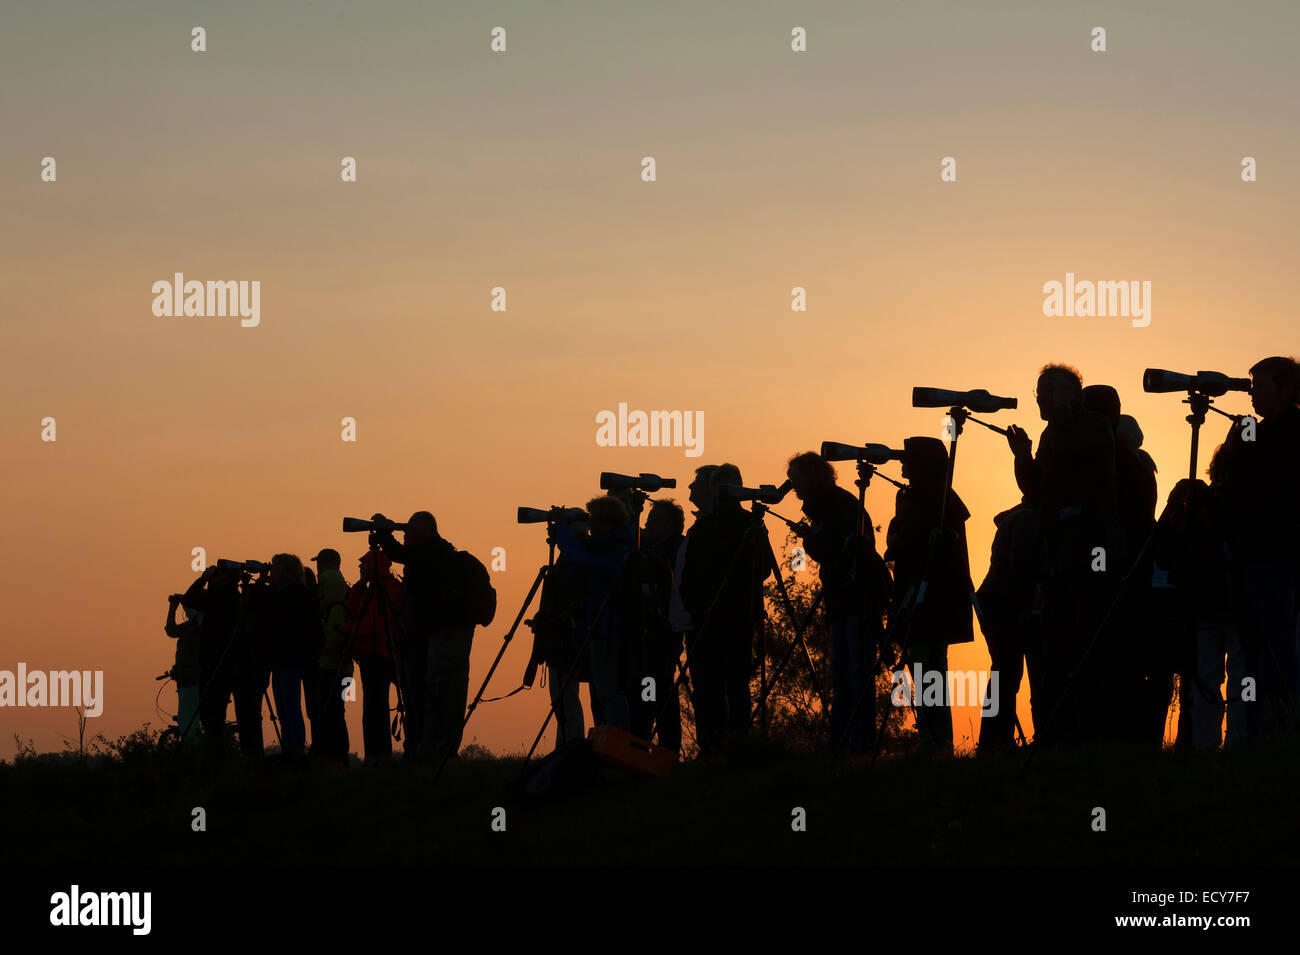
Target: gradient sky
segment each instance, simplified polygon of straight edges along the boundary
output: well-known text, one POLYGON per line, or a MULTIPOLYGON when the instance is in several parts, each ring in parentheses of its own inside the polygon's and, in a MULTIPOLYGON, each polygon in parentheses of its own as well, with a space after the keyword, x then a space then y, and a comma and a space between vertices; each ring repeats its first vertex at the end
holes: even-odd
MULTIPOLYGON (((483 558, 505 546, 498 623, 476 636, 471 680, 476 689, 545 552, 542 528, 514 524, 515 506, 585 503, 601 470, 657 472, 686 483, 698 463, 734 461, 749 483, 782 481, 786 458, 826 440, 891 442, 940 431, 940 412, 910 408, 912 385, 988 389, 1022 401, 996 420, 1040 431, 1032 396, 1038 367, 1059 360, 1119 389, 1160 467, 1160 500, 1187 468, 1188 431, 1177 396, 1140 393, 1144 366, 1243 374, 1261 356, 1296 353, 1297 134, 1295 120, 1299 8, 1289 3, 765 3, 539 3, 84 3, 10 4, 0 16, 1 438, 1 669, 104 669, 107 705, 89 730, 117 737, 156 717, 154 676, 171 665, 164 599, 190 582, 191 547, 238 559, 339 548, 350 581, 365 539, 340 533, 341 517, 432 509, 446 537, 483 558), (236 318, 155 318, 151 283, 180 271, 189 278, 261 281, 261 327, 241 328, 236 318), (1070 271, 1082 279, 1151 281, 1152 324, 1139 329, 1123 318, 1044 318, 1042 285, 1070 271), (595 415, 618 406, 703 411, 705 452, 596 447, 595 415), (489 52, 491 27, 508 29, 508 53, 489 52), (359 182, 340 182, 341 157, 356 156, 359 182), (793 286, 808 289, 808 313, 789 311, 793 286), (1241 182, 1241 157, 1257 158, 1259 182, 1241 182), (489 310, 490 289, 507 288, 509 311, 489 310), (794 25, 808 30, 808 53, 789 50, 794 25), (190 51, 191 27, 207 28, 207 53, 190 51), (357 418, 358 443, 340 441, 342 417, 357 418), (41 157, 56 157, 58 182, 40 181, 41 157), (957 183, 939 181, 943 156, 957 158, 957 183), (1107 28, 1108 52, 1090 51, 1092 27, 1107 28), (57 418, 58 442, 40 441, 42 417, 57 418), (644 155, 657 158, 658 182, 640 181, 644 155)), ((962 440, 955 485, 974 514, 968 528, 975 581, 986 571, 993 515, 1018 500, 1005 440, 973 426, 962 440)), ((504 752, 530 743, 549 702, 541 689, 480 708, 465 737, 504 752)), ((72 710, 0 710, 0 755, 12 753, 12 733, 54 750, 77 726, 72 710)), ((523 631, 488 694, 516 687, 531 643, 523 631)), ((875 484, 867 497, 875 524, 892 516, 892 488, 875 484)), ((988 666, 980 639, 951 653, 954 668, 988 666)), ((976 709, 956 714, 956 737, 974 735, 976 709)), ((1204 442, 1212 450, 1227 424, 1213 419, 1204 442)), ((359 705, 350 709, 353 747, 360 750, 359 705)), ((1249 411, 1245 396, 1223 399, 1224 410, 1249 411)))

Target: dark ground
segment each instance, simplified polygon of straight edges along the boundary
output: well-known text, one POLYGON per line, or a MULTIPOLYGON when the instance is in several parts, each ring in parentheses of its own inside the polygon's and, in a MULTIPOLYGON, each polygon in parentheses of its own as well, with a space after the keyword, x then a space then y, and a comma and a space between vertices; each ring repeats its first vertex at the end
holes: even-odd
POLYGON ((640 779, 606 769, 591 788, 549 805, 514 803, 503 794, 520 767, 520 759, 457 759, 432 786, 432 768, 250 767, 233 760, 219 773, 195 757, 127 743, 110 756, 47 755, 0 764, 0 817, 7 821, 4 844, 11 859, 31 855, 45 863, 173 863, 658 864, 1153 864, 1295 863, 1300 842, 1298 750, 1292 746, 1213 755, 1141 754, 1119 750, 1044 751, 1022 776, 1023 750, 997 758, 937 760, 898 759, 828 770, 825 759, 754 750, 728 764, 680 764, 668 779, 640 779), (207 811, 207 832, 191 831, 191 810, 198 805, 207 811), (793 808, 806 809, 807 831, 791 831, 793 808), (491 830, 493 808, 506 808, 506 832, 491 830), (1094 806, 1106 811, 1106 832, 1092 829, 1094 806))

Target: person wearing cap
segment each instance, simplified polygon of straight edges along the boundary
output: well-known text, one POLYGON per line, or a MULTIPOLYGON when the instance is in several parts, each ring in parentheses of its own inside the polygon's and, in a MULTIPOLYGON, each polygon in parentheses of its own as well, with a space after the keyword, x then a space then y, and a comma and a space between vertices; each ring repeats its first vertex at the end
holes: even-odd
POLYGON ((347 637, 344 606, 349 588, 341 573, 341 557, 335 549, 325 547, 311 560, 317 564, 317 597, 323 633, 323 647, 307 675, 309 714, 311 720, 312 740, 311 755, 345 763, 350 749, 345 713, 345 693, 355 698, 355 692, 348 694, 348 683, 353 677, 352 661, 347 655, 347 637))
POLYGON ((393 650, 397 641, 397 610, 401 596, 401 585, 391 574, 392 560, 380 550, 371 550, 359 559, 360 579, 348 592, 344 607, 346 633, 353 635, 352 654, 359 668, 362 687, 362 722, 365 766, 382 765, 392 757, 392 737, 389 725, 390 688, 395 680, 393 650))

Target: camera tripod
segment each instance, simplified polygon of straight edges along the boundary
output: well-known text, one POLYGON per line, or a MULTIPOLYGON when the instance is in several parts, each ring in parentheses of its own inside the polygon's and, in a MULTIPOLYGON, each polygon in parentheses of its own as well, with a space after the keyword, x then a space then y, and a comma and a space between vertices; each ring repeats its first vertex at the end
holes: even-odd
MULTIPOLYGON (((853 555, 849 578, 850 586, 857 600, 861 602, 856 615, 859 623, 858 633, 851 638, 863 642, 864 656, 867 645, 868 610, 866 604, 866 593, 859 584, 863 547, 869 518, 865 506, 865 494, 872 478, 877 476, 900 488, 906 487, 902 483, 879 472, 877 466, 859 457, 858 477, 854 481, 857 488, 858 524, 853 539, 853 555)), ((844 744, 865 696, 859 695, 852 708, 843 733, 832 752, 837 754, 844 744)), ((824 595, 824 591, 819 590, 818 596, 810 608, 805 621, 799 628, 800 633, 810 623, 815 612, 824 595)), ((787 665, 794 649, 794 643, 774 673, 773 684, 777 681, 787 665)), ((794 530, 800 525, 768 510, 794 530)), ((819 692, 825 713, 831 710, 819 692)), ((874 682, 874 666, 867 677, 874 682)))
MULTIPOLYGON (((552 701, 544 721, 526 755, 516 782, 523 778, 528 765, 556 711, 556 702, 563 699, 564 692, 576 674, 592 636, 605 614, 614 588, 611 587, 605 594, 592 621, 588 627, 561 684, 559 692, 552 701)), ((630 553, 620 565, 616 577, 621 576, 627 564, 627 559, 631 557, 630 553)))
MULTIPOLYGON (((683 659, 679 660, 678 674, 674 685, 678 690, 687 675, 691 659, 696 657, 710 626, 719 616, 719 603, 737 569, 743 566, 746 547, 753 540, 759 541, 751 565, 751 598, 757 598, 758 570, 761 565, 767 566, 776 576, 778 590, 789 618, 795 622, 795 638, 780 667, 769 683, 766 672, 766 640, 760 636, 760 704, 751 710, 748 725, 752 726, 756 714, 760 714, 761 724, 765 733, 768 697, 780 674, 797 648, 802 648, 819 698, 825 706, 820 677, 807 645, 804 635, 822 598, 820 593, 802 619, 798 615, 785 584, 780 564, 775 555, 764 520, 770 509, 761 502, 755 501, 749 514, 749 524, 741 541, 729 561, 727 570, 701 625, 696 631, 683 659)), ((669 705, 679 697, 669 693, 657 712, 649 734, 652 738, 669 705)))
MULTIPOLYGON (((479 704, 484 701, 483 696, 490 681, 503 658, 528 610, 547 577, 554 567, 556 546, 553 523, 548 521, 547 530, 548 557, 546 563, 539 568, 523 602, 504 638, 501 646, 488 672, 466 712, 462 726, 463 733, 479 704)), ((535 665, 531 660, 524 682, 517 688, 504 696, 490 699, 485 702, 493 702, 509 698, 524 689, 531 686, 535 665)), ((447 751, 442 757, 430 781, 436 781, 453 754, 447 751)), ((556 719, 562 721, 562 716, 556 719)))

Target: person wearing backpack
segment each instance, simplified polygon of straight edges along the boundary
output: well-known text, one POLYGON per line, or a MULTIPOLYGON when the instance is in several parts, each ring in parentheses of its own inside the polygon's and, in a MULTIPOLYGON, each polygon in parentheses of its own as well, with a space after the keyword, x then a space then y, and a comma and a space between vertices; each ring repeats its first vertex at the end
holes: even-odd
MULTIPOLYGON (((375 541, 392 561, 404 564, 404 615, 409 646, 400 648, 405 676, 403 685, 407 706, 407 752, 423 759, 437 760, 457 754, 462 737, 469 682, 469 663, 474 627, 489 624, 494 617, 496 596, 485 567, 471 553, 460 551, 438 533, 436 518, 428 511, 413 513, 399 545, 390 531, 373 531, 375 541)), ((379 513, 371 519, 381 524, 389 520, 379 513)))

